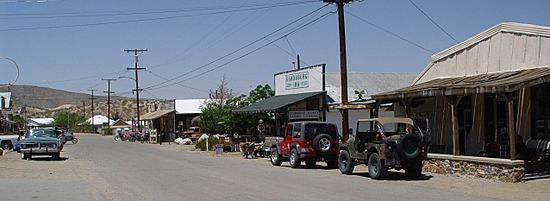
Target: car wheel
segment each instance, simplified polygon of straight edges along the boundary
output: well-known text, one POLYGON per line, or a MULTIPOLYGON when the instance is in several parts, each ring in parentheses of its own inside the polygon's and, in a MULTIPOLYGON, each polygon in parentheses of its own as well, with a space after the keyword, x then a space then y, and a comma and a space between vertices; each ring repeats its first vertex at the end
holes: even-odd
POLYGON ((55 159, 59 159, 60 157, 60 153, 54 153, 53 155, 52 153, 52 158, 55 159))
POLYGON ((369 158, 368 161, 368 171, 371 178, 376 180, 383 179, 385 176, 387 172, 387 168, 384 164, 384 162, 377 153, 372 153, 369 158))
POLYGON ((320 134, 313 139, 313 145, 316 150, 317 151, 321 153, 328 153, 331 149, 333 145, 333 140, 331 136, 327 134, 320 134))
POLYGON ((300 167, 301 163, 301 162, 297 149, 292 149, 290 153, 290 162, 289 160, 290 165, 292 168, 296 168, 300 167))
POLYGON ((305 163, 306 163, 306 167, 309 168, 314 168, 316 165, 316 161, 314 160, 306 160, 305 163))
POLYGON ((270 155, 272 165, 275 166, 280 166, 282 163, 282 159, 280 154, 279 154, 277 149, 276 148, 272 148, 271 153, 271 157, 270 155))
POLYGON ((416 179, 420 177, 422 172, 422 162, 420 161, 412 163, 410 167, 405 168, 405 172, 407 179, 416 179))
POLYGON ((339 155, 338 158, 338 166, 341 173, 346 174, 350 174, 353 172, 355 164, 355 162, 351 157, 348 151, 346 150, 341 150, 339 155))
POLYGON ((11 142, 7 141, 3 142, 1 144, 2 149, 5 150, 10 150, 12 149, 12 145, 11 142))

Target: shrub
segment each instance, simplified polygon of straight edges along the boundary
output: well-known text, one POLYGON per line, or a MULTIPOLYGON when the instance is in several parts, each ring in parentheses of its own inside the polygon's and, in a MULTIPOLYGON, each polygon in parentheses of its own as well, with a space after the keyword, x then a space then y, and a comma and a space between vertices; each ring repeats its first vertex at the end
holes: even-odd
MULTIPOLYGON (((214 137, 210 136, 208 139, 208 144, 209 150, 213 150, 214 145, 217 144, 218 144, 218 139, 214 137)), ((200 149, 202 151, 206 151, 206 140, 201 140, 197 142, 195 146, 196 149, 200 149)))

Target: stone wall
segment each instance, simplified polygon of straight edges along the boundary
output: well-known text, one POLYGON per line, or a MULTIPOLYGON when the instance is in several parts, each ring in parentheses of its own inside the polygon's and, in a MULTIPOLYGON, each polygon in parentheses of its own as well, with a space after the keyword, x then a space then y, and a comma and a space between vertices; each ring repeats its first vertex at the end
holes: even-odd
POLYGON ((448 174, 455 175, 461 177, 477 177, 484 178, 497 181, 506 182, 522 182, 523 177, 525 171, 523 166, 518 166, 495 164, 472 162, 454 160, 440 159, 428 159, 423 162, 423 171, 428 172, 443 174, 448 174))

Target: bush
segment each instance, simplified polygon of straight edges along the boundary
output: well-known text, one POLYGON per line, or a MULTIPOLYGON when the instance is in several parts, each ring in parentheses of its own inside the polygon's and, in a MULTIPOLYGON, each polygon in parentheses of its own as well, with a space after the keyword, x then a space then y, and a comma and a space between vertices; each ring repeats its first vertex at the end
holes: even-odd
MULTIPOLYGON (((208 144, 209 150, 213 150, 214 145, 217 144, 218 144, 218 139, 214 137, 210 136, 208 139, 208 144)), ((202 151, 206 151, 206 140, 201 140, 197 142, 195 146, 196 149, 200 149, 202 151)))

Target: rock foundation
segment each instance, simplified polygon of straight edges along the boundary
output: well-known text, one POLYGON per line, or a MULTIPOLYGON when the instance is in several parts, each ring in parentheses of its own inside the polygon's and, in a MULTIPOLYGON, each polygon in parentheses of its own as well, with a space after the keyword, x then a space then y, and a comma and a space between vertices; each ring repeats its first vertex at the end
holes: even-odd
POLYGON ((497 181, 506 182, 521 182, 523 178, 525 170, 523 166, 516 166, 496 164, 479 163, 475 162, 458 161, 445 159, 428 159, 423 162, 423 171, 442 174, 448 174, 455 175, 461 177, 477 177, 484 178, 497 181))

